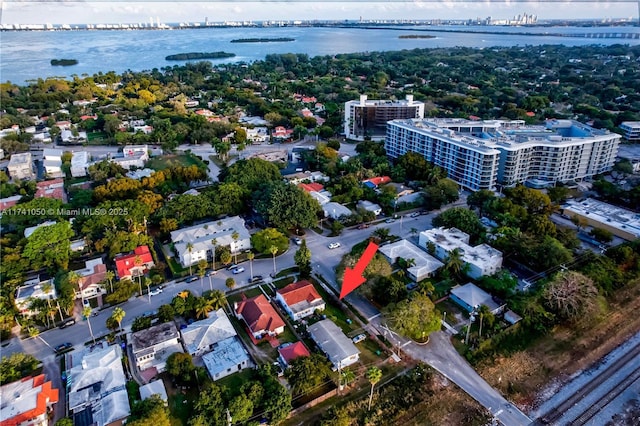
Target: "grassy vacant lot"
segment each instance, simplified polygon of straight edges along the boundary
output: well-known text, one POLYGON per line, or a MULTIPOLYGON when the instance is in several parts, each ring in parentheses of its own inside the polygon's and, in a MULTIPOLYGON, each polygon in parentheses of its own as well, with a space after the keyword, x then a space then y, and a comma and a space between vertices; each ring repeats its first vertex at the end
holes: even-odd
POLYGON ((640 329, 640 316, 636 315, 640 308, 640 285, 636 284, 622 290, 618 290, 607 314, 592 327, 587 329, 569 329, 565 327, 557 327, 553 332, 534 341, 528 349, 510 355, 482 362, 477 367, 479 373, 492 385, 521 405, 525 407, 533 403, 537 393, 553 378, 568 378, 571 374, 589 367, 640 329))
POLYGON ((202 160, 190 153, 175 155, 163 155, 165 156, 151 158, 147 163, 146 166, 154 170, 163 170, 175 166, 187 166, 196 165, 199 167, 206 167, 202 160))

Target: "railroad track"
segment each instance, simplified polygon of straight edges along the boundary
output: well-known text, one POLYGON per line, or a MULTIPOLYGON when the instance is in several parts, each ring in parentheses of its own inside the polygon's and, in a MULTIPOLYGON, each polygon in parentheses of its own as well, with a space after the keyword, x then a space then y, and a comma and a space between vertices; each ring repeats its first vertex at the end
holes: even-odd
POLYGON ((570 423, 571 426, 581 426, 585 424, 593 417, 612 401, 616 398, 637 380, 640 378, 640 366, 634 370, 634 371, 615 387, 601 398, 580 416, 570 423))
MULTIPOLYGON (((532 423, 533 426, 537 426, 549 424, 553 424, 565 414, 568 410, 601 385, 624 366, 637 356, 640 355, 640 343, 639 343, 605 369, 600 374, 563 402, 532 423)), ((614 397, 605 402, 605 400, 610 396, 606 395, 574 421, 584 419, 582 423, 574 423, 577 425, 582 425, 601 410, 602 408, 640 377, 640 366, 613 389, 611 393, 619 392, 614 397), (635 379, 631 380, 636 374, 638 375, 635 379), (622 387, 626 382, 626 387, 622 387), (585 415, 589 416, 583 419, 585 415)))

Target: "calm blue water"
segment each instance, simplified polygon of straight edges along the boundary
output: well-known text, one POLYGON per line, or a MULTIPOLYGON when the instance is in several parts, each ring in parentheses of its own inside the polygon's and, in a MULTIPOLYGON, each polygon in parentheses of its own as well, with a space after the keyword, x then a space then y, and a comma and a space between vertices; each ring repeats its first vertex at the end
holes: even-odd
MULTIPOLYGON (((417 34, 415 30, 372 30, 349 28, 214 28, 177 30, 33 32, 0 32, 0 81, 24 84, 27 80, 54 76, 91 75, 100 71, 104 72, 113 71, 120 73, 127 70, 139 71, 185 63, 180 61, 168 61, 164 59, 167 55, 188 52, 202 52, 223 51, 235 53, 236 57, 211 62, 217 63, 260 60, 270 53, 306 53, 310 56, 371 51, 388 51, 404 49, 459 46, 482 48, 497 46, 560 44, 571 46, 598 44, 609 45, 619 43, 638 45, 640 40, 600 39, 515 35, 509 33, 520 32, 538 33, 637 32, 637 28, 628 27, 602 28, 546 28, 482 27, 477 30, 503 31, 505 34, 478 34, 437 32, 419 33, 435 35, 436 39, 398 39, 399 34, 417 34), (250 37, 295 37, 295 42, 265 43, 229 43, 233 39, 250 37), (56 58, 78 59, 79 64, 67 67, 55 67, 50 65, 50 60, 56 58)), ((444 27, 446 31, 456 27, 444 27)))

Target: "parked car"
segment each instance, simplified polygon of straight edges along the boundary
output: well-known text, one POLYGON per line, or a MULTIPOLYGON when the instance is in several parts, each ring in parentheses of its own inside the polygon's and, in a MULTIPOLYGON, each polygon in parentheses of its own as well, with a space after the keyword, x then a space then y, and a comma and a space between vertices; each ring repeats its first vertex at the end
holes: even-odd
POLYGON ((232 264, 226 268, 230 271, 238 267, 238 265, 234 263, 232 264))
POLYGON ((160 294, 162 293, 162 289, 157 288, 150 291, 149 290, 149 294, 152 296, 155 296, 160 294))
POLYGON ((421 214, 418 212, 414 212, 410 214, 409 217, 414 218, 419 216, 421 214))
POLYGON ((75 324, 76 323, 75 319, 69 319, 65 321, 58 327, 61 329, 63 329, 69 326, 71 326, 75 324))
POLYGON ((357 229, 366 229, 370 227, 370 225, 368 224, 362 224, 360 225, 359 225, 357 229))
POLYGON ((262 281, 263 280, 263 276, 261 275, 257 275, 253 277, 251 281, 254 282, 262 281))
POLYGON ((353 343, 358 343, 364 341, 366 338, 366 334, 360 334, 352 338, 353 343))
POLYGON ((199 280, 199 277, 197 276, 191 276, 187 278, 187 282, 191 283, 192 282, 199 280))
POLYGON ((72 348, 74 346, 69 342, 67 342, 56 346, 53 350, 57 353, 61 353, 68 350, 72 348))
POLYGON ((205 276, 211 276, 216 274, 218 272, 216 271, 211 269, 206 271, 205 276))
POLYGON ((301 245, 302 243, 302 239, 298 237, 297 237, 293 239, 294 243, 297 245, 301 245))
POLYGON ((245 271, 245 268, 243 267, 238 267, 232 270, 233 275, 234 274, 238 274, 241 273, 245 271))
POLYGON ((83 306, 86 307, 90 307, 90 303, 88 299, 84 299, 83 302, 83 306))
POLYGON ((391 223, 395 222, 395 219, 391 218, 387 219, 386 218, 385 223, 391 223))
POLYGON ((411 284, 407 284, 406 287, 407 291, 412 291, 418 288, 418 284, 416 283, 409 283, 411 284))
POLYGON ((339 247, 342 245, 338 242, 332 242, 334 243, 330 243, 328 246, 329 249, 334 249, 339 247))

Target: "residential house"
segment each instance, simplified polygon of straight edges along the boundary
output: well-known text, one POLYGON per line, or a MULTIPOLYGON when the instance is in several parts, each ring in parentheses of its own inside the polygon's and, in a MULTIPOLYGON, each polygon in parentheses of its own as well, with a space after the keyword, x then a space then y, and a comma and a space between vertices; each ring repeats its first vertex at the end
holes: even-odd
POLYGON ((152 381, 145 385, 140 386, 139 390, 141 399, 144 400, 149 398, 155 394, 159 395, 161 399, 165 402, 165 405, 168 404, 168 397, 165 386, 163 381, 161 379, 152 381))
POLYGON ((253 364, 248 353, 236 335, 220 341, 216 343, 211 351, 202 356, 202 360, 210 375, 214 381, 253 366, 253 364))
POLYGON ((408 241, 403 239, 393 243, 381 246, 377 249, 393 264, 401 258, 407 261, 412 261, 413 265, 407 268, 408 277, 417 282, 421 281, 434 275, 444 264, 440 261, 427 253, 423 250, 408 241))
POLYGON ((277 140, 284 141, 292 139, 293 135, 293 129, 288 129, 282 126, 278 126, 276 127, 275 127, 272 133, 272 137, 277 140))
POLYGON ((131 338, 132 350, 135 360, 135 364, 138 370, 142 372, 149 369, 155 369, 150 373, 144 375, 147 377, 152 377, 165 371, 167 358, 174 353, 183 353, 184 351, 179 340, 180 335, 174 323, 170 322, 156 325, 149 328, 132 333, 131 338))
POLYGON ((488 307, 491 313, 497 314, 503 311, 506 305, 501 301, 493 297, 488 293, 483 290, 472 283, 469 283, 462 286, 457 286, 451 289, 450 299, 470 313, 484 305, 488 307))
POLYGON ((171 238, 181 264, 185 267, 196 264, 201 260, 209 260, 213 254, 214 247, 212 242, 215 238, 217 247, 229 246, 232 253, 237 253, 251 248, 250 235, 245 225, 244 219, 239 216, 232 217, 184 228, 171 232, 171 238), (237 239, 232 238, 237 233, 237 239))
POLYGON ((455 228, 451 228, 447 229, 440 227, 421 232, 419 238, 419 246, 429 251, 429 245, 433 245, 435 249, 434 255, 442 261, 446 261, 451 252, 457 249, 461 255, 463 262, 468 266, 467 275, 472 278, 476 279, 486 275, 493 275, 501 269, 502 263, 502 253, 496 249, 486 244, 481 244, 474 247, 469 245, 469 235, 455 228))
POLYGON ((31 153, 26 153, 12 154, 8 166, 8 172, 10 177, 14 180, 32 180, 36 179, 35 171, 33 165, 31 153))
MULTIPOLYGON (((50 226, 55 224, 58 222, 52 221, 46 221, 31 227, 24 228, 24 234, 25 238, 29 238, 37 229, 44 227, 50 226)), ((69 222, 65 222, 68 223, 70 227, 69 222)))
POLYGON ((97 345, 86 347, 80 352, 74 352, 66 357, 68 415, 72 418, 74 426, 113 426, 123 424, 131 412, 126 385, 127 380, 123 369, 122 358, 123 354, 119 345, 107 346, 106 342, 102 342, 97 345))
POLYGON ((80 276, 77 287, 75 289, 75 299, 89 299, 100 296, 103 291, 100 284, 105 281, 107 270, 102 258, 97 258, 85 261, 85 267, 84 269, 73 271, 80 276))
POLYGON ((37 313, 29 309, 32 300, 36 299, 52 301, 58 298, 57 296, 53 279, 41 279, 40 276, 36 276, 36 277, 29 279, 21 286, 17 288, 14 300, 15 305, 21 315, 32 316, 37 313))
POLYGON ((299 183, 297 186, 304 190, 321 205, 321 206, 330 202, 332 195, 329 191, 325 190, 323 185, 314 181, 313 183, 299 183))
POLYGON ((87 133, 83 131, 75 132, 65 129, 60 132, 60 140, 61 144, 81 144, 87 141, 87 133))
POLYGON ((402 184, 396 183, 390 183, 385 185, 385 187, 389 187, 393 188, 396 195, 396 198, 400 198, 410 194, 414 193, 413 189, 402 184))
POLYGON ((322 207, 325 216, 334 219, 340 219, 340 218, 352 215, 352 211, 345 206, 335 202, 329 202, 322 205, 322 207))
POLYGON ((325 182, 329 181, 329 177, 318 171, 313 172, 305 171, 304 172, 300 171, 292 174, 284 175, 283 178, 291 184, 297 184, 305 182, 303 181, 316 182, 325 182))
POLYGON ((149 177, 154 173, 155 173, 155 170, 149 168, 146 168, 142 169, 137 169, 126 173, 126 176, 132 179, 141 180, 142 178, 149 177))
POLYGON ((124 147, 123 150, 122 156, 115 157, 111 158, 111 161, 115 162, 124 168, 128 170, 135 167, 138 168, 143 168, 145 163, 145 162, 149 160, 149 149, 147 145, 130 145, 124 147))
POLYGON ((267 127, 261 127, 247 128, 243 127, 246 133, 247 141, 253 144, 260 144, 269 141, 269 136, 267 127))
POLYGON ((358 362, 360 352, 351 340, 342 331, 338 326, 329 319, 325 319, 313 324, 307 328, 310 336, 333 365, 333 370, 338 370, 358 362))
POLYGON ((16 195, 9 197, 0 199, 0 212, 1 212, 11 207, 15 206, 22 197, 22 195, 16 195))
POLYGON ((358 209, 362 209, 366 211, 374 213, 377 216, 381 214, 382 210, 381 206, 377 204, 367 200, 360 200, 362 201, 358 201, 357 206, 358 209))
POLYGON ((182 337, 182 341, 186 352, 193 356, 199 356, 212 350, 217 343, 228 338, 236 336, 237 334, 226 314, 224 313, 223 309, 209 313, 207 318, 192 323, 184 329, 180 331, 182 337))
POLYGON ((383 176, 379 177, 374 177, 363 181, 362 183, 366 186, 372 189, 377 189, 379 186, 387 184, 392 182, 391 178, 388 176, 383 176))
POLYGON ((264 295, 260 295, 255 297, 246 299, 234 303, 234 307, 237 317, 244 320, 251 333, 255 339, 260 339, 266 336, 275 336, 284 332, 285 323, 264 295))
POLYGON ((119 280, 128 279, 132 279, 135 277, 141 276, 148 272, 149 269, 155 266, 151 253, 148 246, 144 245, 136 248, 133 253, 118 255, 114 260, 116 267, 117 276, 119 280))
POLYGON ((278 359, 281 364, 286 368, 294 359, 301 357, 310 357, 310 352, 302 342, 298 341, 298 342, 293 343, 286 346, 282 346, 277 349, 279 354, 278 359))
POLYGON ((58 179, 49 180, 36 183, 36 193, 34 194, 34 198, 48 198, 62 200, 65 204, 67 201, 67 195, 64 188, 64 182, 63 178, 56 178, 58 179))
POLYGON ((317 311, 323 311, 326 307, 325 303, 313 285, 309 281, 304 280, 290 284, 281 289, 276 292, 276 299, 293 320, 297 321, 313 314, 317 311))
POLYGON ((49 414, 53 409, 53 405, 59 402, 59 390, 54 388, 51 381, 46 381, 44 373, 34 377, 28 377, 3 385, 0 389, 0 394, 2 397, 0 403, 0 426, 48 426, 49 422, 49 414))
POLYGON ((45 148, 43 151, 43 163, 45 175, 51 178, 55 178, 62 177, 63 175, 61 167, 62 165, 62 150, 56 149, 51 149, 45 148))
POLYGON ((72 177, 83 177, 87 175, 87 171, 89 164, 89 159, 90 157, 88 151, 74 151, 72 154, 71 165, 70 170, 72 177))

